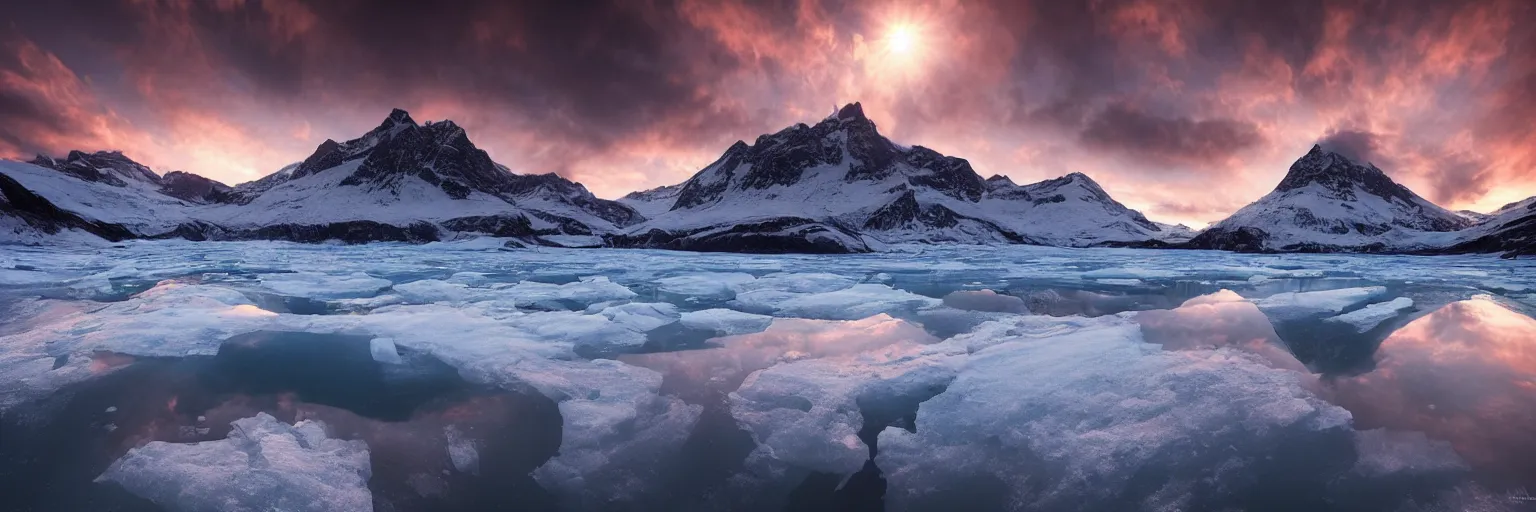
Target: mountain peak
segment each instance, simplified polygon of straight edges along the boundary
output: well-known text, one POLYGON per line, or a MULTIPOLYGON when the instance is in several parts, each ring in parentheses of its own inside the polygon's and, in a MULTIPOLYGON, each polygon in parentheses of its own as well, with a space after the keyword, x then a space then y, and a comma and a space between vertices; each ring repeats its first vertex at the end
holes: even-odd
POLYGON ((404 124, 415 125, 416 123, 411 117, 407 111, 395 107, 390 113, 383 124, 387 125, 404 124))
POLYGON ((837 112, 836 117, 839 120, 867 120, 861 105, 859 102, 854 102, 844 106, 837 112))
POLYGON ((1091 185, 1098 186, 1098 183, 1082 172, 1071 172, 1063 177, 1066 178, 1070 181, 1076 181, 1091 185))
POLYGON ((1314 145, 1310 151, 1293 163, 1276 189, 1281 192, 1299 189, 1316 183, 1327 189, 1339 199, 1353 199, 1356 188, 1388 200, 1398 199, 1406 203, 1413 203, 1418 196, 1394 181, 1373 164, 1360 164, 1339 153, 1324 149, 1319 145, 1314 145))

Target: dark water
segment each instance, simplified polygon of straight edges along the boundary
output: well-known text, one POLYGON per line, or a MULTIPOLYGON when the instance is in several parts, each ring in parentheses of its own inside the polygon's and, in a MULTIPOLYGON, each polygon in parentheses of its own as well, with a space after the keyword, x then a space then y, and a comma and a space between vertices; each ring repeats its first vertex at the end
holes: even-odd
MULTIPOLYGON (((291 332, 257 332, 226 339, 216 356, 173 358, 138 358, 104 353, 96 354, 101 364, 122 367, 95 379, 69 386, 42 401, 15 408, 0 418, 0 495, 5 495, 4 511, 155 511, 161 508, 112 484, 93 480, 131 448, 153 440, 182 443, 225 439, 233 420, 265 412, 289 424, 305 418, 324 421, 331 437, 367 441, 372 472, 369 484, 377 510, 404 511, 454 510, 463 511, 515 510, 558 510, 557 501, 528 475, 558 452, 562 423, 555 402, 533 392, 515 393, 467 383, 449 366, 429 356, 401 349, 404 365, 381 364, 371 359, 369 337, 291 332), (456 470, 447 456, 443 431, 449 424, 473 439, 479 450, 478 472, 471 474, 456 470)), ((644 509, 707 510, 722 506, 740 510, 880 510, 884 483, 873 463, 844 483, 841 475, 812 474, 789 493, 786 503, 766 509, 736 493, 729 481, 755 446, 748 433, 738 427, 720 393, 687 395, 674 380, 666 388, 707 406, 680 455, 681 465, 638 505, 644 509)), ((912 410, 893 413, 872 412, 863 436, 869 444, 894 413, 909 418, 917 405, 912 410)), ((632 511, 637 503, 618 508, 632 511)))
POLYGON ((378 510, 504 510, 504 503, 518 503, 521 510, 554 510, 554 500, 527 475, 555 454, 560 440, 560 415, 553 401, 537 394, 508 392, 467 383, 450 367, 428 356, 402 351, 405 365, 381 365, 371 358, 367 337, 297 333, 257 332, 226 340, 216 356, 173 359, 135 359, 100 353, 102 360, 127 364, 113 373, 65 388, 44 401, 11 410, 0 421, 0 477, 6 510, 60 511, 65 510, 134 511, 159 509, 153 504, 129 494, 115 484, 92 481, 130 448, 148 441, 191 442, 225 439, 233 420, 264 412, 290 423, 304 418, 324 421, 331 436, 368 441, 373 475, 369 483, 378 510), (478 475, 455 471, 447 456, 443 428, 451 423, 479 446, 478 475))
MULTIPOLYGON (((288 423, 311 418, 325 422, 330 436, 368 443, 376 511, 463 510, 558 510, 557 500, 529 475, 559 452, 562 418, 555 402, 530 390, 512 391, 465 382, 452 367, 426 354, 400 349, 403 364, 380 364, 370 355, 368 336, 258 331, 225 340, 216 356, 154 359, 97 353, 97 365, 116 369, 0 415, 0 511, 155 511, 160 507, 95 478, 130 449, 150 441, 193 442, 225 439, 231 421, 264 412, 288 423), (448 458, 445 431, 450 426, 474 441, 480 457, 475 471, 461 471, 448 458)), ((1520 313, 1490 301, 1463 301, 1462 291, 1388 284, 1388 296, 1408 296, 1421 306, 1364 332, 1313 317, 1271 322, 1253 309, 1256 318, 1170 316, 1173 326, 1155 326, 1160 311, 1143 317, 1146 340, 1176 351, 1175 341, 1200 343, 1191 332, 1271 342, 1318 378, 1319 394, 1354 414, 1355 428, 1423 432, 1452 443, 1468 465, 1467 471, 1418 472, 1366 477, 1351 471, 1360 455, 1349 435, 1274 438, 1243 450, 1271 454, 1233 473, 1223 473, 1216 459, 1179 461, 1174 469, 1204 476, 1184 490, 1190 510, 1433 510, 1471 479, 1504 493, 1536 484, 1536 338, 1536 327, 1520 313)), ((709 351, 711 334, 672 325, 650 332, 648 342, 634 354, 583 353, 583 357, 613 357, 663 373, 662 393, 703 407, 703 414, 665 477, 634 503, 613 504, 612 510, 883 510, 887 484, 872 460, 852 476, 821 473, 794 474, 783 489, 744 488, 733 477, 743 472, 754 441, 731 415, 726 396, 762 365, 740 363, 721 372, 676 372, 675 364, 701 364, 694 356, 709 351)), ((1039 314, 1092 316, 1177 308, 1185 301, 1223 288, 1211 283, 1183 281, 1122 288, 1015 279, 1001 290, 1039 314)), ((998 510, 1013 507, 1006 482, 981 479, 928 496, 915 505, 924 510, 998 510)), ((944 389, 894 405, 858 404, 865 423, 858 436, 876 455, 878 432, 892 425, 914 431, 918 405, 944 389)), ((1138 509, 1175 476, 1142 470, 1102 510, 1138 509)), ((1260 294, 1334 289, 1362 284, 1351 279, 1321 278, 1260 284, 1260 294)), ((323 301, 257 296, 265 309, 301 314, 334 314, 323 301)), ((896 277, 899 287, 937 297, 968 287, 896 277)), ((915 317, 936 338, 948 337, 940 319, 915 317)), ((983 317, 967 317, 947 330, 961 332, 983 317)), ((1517 501, 1502 501, 1500 510, 1536 510, 1517 501)), ((1056 510, 1082 509, 1063 502, 1056 510)))

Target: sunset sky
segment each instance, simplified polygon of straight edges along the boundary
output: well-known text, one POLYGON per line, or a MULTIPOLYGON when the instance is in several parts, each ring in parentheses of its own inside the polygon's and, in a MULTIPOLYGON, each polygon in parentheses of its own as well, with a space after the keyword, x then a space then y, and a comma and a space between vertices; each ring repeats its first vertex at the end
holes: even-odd
POLYGON ((1374 163, 1408 187, 1449 208, 1485 211, 1536 194, 1536 2, 1529 0, 1090 0, 880 1, 796 0, 688 0, 379 2, 362 0, 53 0, 2 2, 0 12, 0 157, 115 148, 161 172, 184 169, 232 184, 253 180, 309 155, 325 138, 350 139, 379 124, 393 107, 408 109, 418 121, 453 119, 497 161, 520 173, 558 172, 606 198, 684 180, 737 141, 827 116, 838 105, 858 100, 888 138, 968 159, 981 175, 1005 174, 1022 184, 1082 171, 1098 180, 1113 196, 1155 220, 1199 225, 1216 220, 1273 189, 1293 161, 1317 143, 1374 163))

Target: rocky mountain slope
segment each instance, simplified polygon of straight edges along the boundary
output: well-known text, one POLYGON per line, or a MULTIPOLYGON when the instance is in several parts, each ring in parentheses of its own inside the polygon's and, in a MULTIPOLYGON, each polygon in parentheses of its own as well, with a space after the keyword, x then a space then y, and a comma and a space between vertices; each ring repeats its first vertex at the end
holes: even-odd
POLYGON ((1536 256, 1536 196, 1525 200, 1510 204, 1486 216, 1485 220, 1461 233, 1453 244, 1439 252, 1470 253, 1501 252, 1505 257, 1536 256))
POLYGON ((519 175, 494 162, 452 121, 417 123, 404 110, 395 110, 377 127, 348 142, 325 141, 308 157, 259 180, 232 186, 182 171, 161 175, 117 152, 73 152, 62 158, 39 157, 29 162, 0 160, 0 242, 46 243, 66 235, 111 240, 178 237, 197 240, 272 239, 308 242, 432 241, 471 233, 509 237, 522 244, 632 247, 741 252, 866 252, 906 243, 1019 243, 1064 246, 1140 246, 1275 252, 1500 252, 1510 256, 1536 254, 1536 197, 1487 214, 1447 211, 1389 179, 1380 169, 1316 147, 1294 163, 1275 190, 1199 234, 1186 227, 1158 224, 1115 200, 1096 182, 1081 172, 1022 186, 999 174, 983 180, 966 161, 922 147, 897 145, 882 135, 856 102, 814 125, 798 124, 748 143, 737 141, 718 159, 683 183, 632 193, 615 202, 597 198, 583 186, 553 174, 519 175))
POLYGON ((609 240, 614 245, 706 250, 782 247, 819 252, 862 252, 894 243, 1024 243, 1073 246, 1152 240, 1175 234, 1111 199, 1099 185, 1081 173, 1022 187, 1004 178, 984 179, 963 159, 946 156, 920 146, 899 146, 881 135, 856 102, 813 126, 799 124, 757 139, 753 144, 737 141, 717 160, 682 184, 631 194, 622 201, 650 214, 648 220, 609 240))
POLYGON ((103 238, 278 239, 301 241, 428 241, 463 232, 520 238, 532 243, 597 243, 598 237, 644 219, 628 206, 596 198, 582 186, 554 175, 518 175, 495 163, 451 121, 418 124, 403 110, 394 110, 382 124, 359 138, 340 143, 328 139, 303 161, 257 181, 232 187, 189 173, 172 172, 163 177, 117 152, 88 154, 76 152, 61 160, 41 156, 29 163, 0 162, 0 174, 7 178, 4 235, 16 239, 69 229, 113 236, 103 238), (30 205, 25 212, 17 204, 30 205))
POLYGON ((1211 226, 1188 243, 1190 247, 1246 251, 1320 252, 1403 252, 1424 250, 1449 245, 1458 236, 1452 233, 1472 226, 1475 221, 1432 203, 1392 180, 1374 165, 1357 163, 1339 154, 1314 146, 1308 153, 1296 161, 1274 191, 1239 210, 1226 219, 1211 226))

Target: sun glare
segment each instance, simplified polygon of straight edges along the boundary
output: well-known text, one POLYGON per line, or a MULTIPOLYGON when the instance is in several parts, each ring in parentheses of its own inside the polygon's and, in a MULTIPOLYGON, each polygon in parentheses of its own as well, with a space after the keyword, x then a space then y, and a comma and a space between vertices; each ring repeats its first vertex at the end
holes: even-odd
POLYGON ((902 24, 892 27, 887 37, 887 44, 889 51, 897 55, 908 55, 913 52, 917 43, 917 34, 913 27, 909 25, 902 24))

